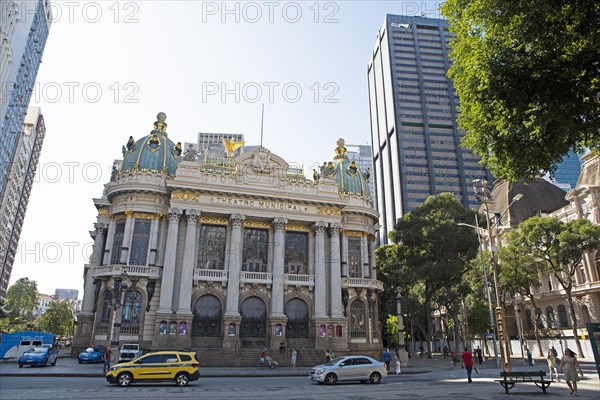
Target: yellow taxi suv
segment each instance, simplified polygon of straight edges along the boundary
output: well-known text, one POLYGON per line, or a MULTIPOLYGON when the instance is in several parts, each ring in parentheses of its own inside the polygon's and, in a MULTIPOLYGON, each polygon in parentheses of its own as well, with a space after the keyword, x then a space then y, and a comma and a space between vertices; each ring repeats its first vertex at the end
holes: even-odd
POLYGON ((116 384, 124 387, 136 382, 173 382, 178 386, 186 386, 189 382, 198 380, 200 376, 199 367, 199 363, 194 352, 164 351, 159 352, 148 353, 131 361, 114 365, 106 374, 106 380, 111 384, 116 384))

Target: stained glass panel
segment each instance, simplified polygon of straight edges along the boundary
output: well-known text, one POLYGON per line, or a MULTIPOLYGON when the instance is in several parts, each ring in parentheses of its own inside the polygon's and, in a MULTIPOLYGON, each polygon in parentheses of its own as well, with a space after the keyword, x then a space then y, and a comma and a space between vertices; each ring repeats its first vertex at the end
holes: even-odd
POLYGON ((350 277, 362 278, 362 263, 361 242, 360 238, 356 238, 350 237, 348 240, 348 252, 349 274, 350 277))
POLYGON ((286 232, 285 241, 285 273, 290 274, 295 274, 308 275, 308 236, 306 233, 298 232, 286 232))
POLYGON ((120 260, 123 242, 123 238, 125 225, 125 221, 121 220, 116 222, 115 227, 115 232, 113 238, 113 242, 111 254, 111 264, 119 264, 120 260))
POLYGON ((198 268, 205 269, 223 270, 226 245, 226 227, 220 226, 202 225, 200 231, 200 241, 198 259, 198 268))
POLYGON ((267 261, 268 257, 268 231, 263 229, 252 229, 248 228, 244 229, 243 250, 243 270, 251 272, 266 272, 267 261))
POLYGON ((131 247, 129 265, 146 265, 150 232, 151 222, 147 220, 142 220, 140 221, 135 221, 131 247))

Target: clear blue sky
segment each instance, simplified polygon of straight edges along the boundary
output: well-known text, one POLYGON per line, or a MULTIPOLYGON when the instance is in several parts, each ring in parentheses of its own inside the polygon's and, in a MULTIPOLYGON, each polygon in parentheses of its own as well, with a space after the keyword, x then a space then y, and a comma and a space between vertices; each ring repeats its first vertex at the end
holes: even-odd
POLYGON ((131 135, 136 139, 148 134, 159 111, 166 112, 169 137, 176 142, 195 142, 198 131, 244 133, 248 144, 260 143, 260 105, 265 102, 264 146, 288 161, 310 168, 332 158, 336 140, 343 136, 347 143, 370 144, 370 130, 366 68, 379 29, 386 13, 439 17, 438 2, 427 1, 245 2, 155 1, 99 1, 75 3, 53 2, 54 18, 31 103, 41 106, 46 121, 47 133, 10 283, 25 276, 37 281, 40 292, 53 295, 55 288, 73 288, 82 291, 84 258, 89 254, 91 239, 88 232, 93 229, 96 213, 92 198, 101 197, 104 185, 109 179, 112 162, 121 156, 121 147, 131 135))

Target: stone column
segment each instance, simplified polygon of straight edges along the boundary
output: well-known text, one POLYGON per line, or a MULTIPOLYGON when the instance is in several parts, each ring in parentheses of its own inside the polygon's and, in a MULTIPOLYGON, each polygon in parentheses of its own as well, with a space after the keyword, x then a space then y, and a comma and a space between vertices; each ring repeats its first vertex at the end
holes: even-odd
POLYGON ((197 222, 201 212, 191 209, 193 210, 186 210, 187 222, 184 250, 182 270, 180 285, 178 314, 184 314, 191 315, 191 304, 193 277, 193 271, 195 263, 196 253, 196 242, 197 222))
POLYGON ((349 275, 348 254, 348 236, 344 233, 342 231, 341 240, 341 250, 342 272, 342 276, 344 277, 348 277, 349 275))
POLYGON ((328 316, 326 312, 327 298, 326 288, 325 253, 325 244, 324 235, 326 224, 321 221, 313 223, 313 229, 315 233, 315 291, 314 295, 315 301, 315 318, 327 318, 328 316))
POLYGON ((231 235, 230 244, 230 250, 228 266, 228 273, 227 294, 226 309, 225 316, 239 316, 239 290, 240 274, 242 262, 242 249, 243 245, 242 228, 245 216, 241 214, 232 214, 230 218, 231 235))
POLYGON ((331 267, 330 286, 331 310, 331 318, 343 318, 342 294, 341 290, 342 288, 340 249, 340 239, 339 232, 342 226, 338 223, 332 223, 330 226, 330 236, 331 244, 330 263, 331 267))
POLYGON ((104 252, 104 256, 103 260, 102 265, 109 265, 111 260, 111 254, 113 243, 115 228, 115 222, 112 218, 109 223, 108 230, 106 237, 106 243, 104 252))
POLYGON ((125 213, 126 217, 126 221, 124 229, 123 238, 122 248, 120 260, 120 264, 127 265, 129 261, 129 251, 131 246, 133 231, 134 220, 132 211, 126 211, 125 213))
POLYGON ((175 208, 170 208, 168 216, 169 222, 168 227, 163 270, 159 306, 158 313, 172 313, 172 308, 173 290, 175 274, 175 268, 178 236, 179 220, 182 213, 182 210, 175 208))
POLYGON ((369 278, 370 276, 369 252, 368 251, 367 237, 363 234, 361 238, 361 247, 362 269, 362 274, 363 278, 369 278))
POLYGON ((106 230, 105 224, 99 223, 94 224, 95 229, 94 246, 91 258, 90 267, 89 267, 85 277, 83 298, 81 312, 83 314, 93 314, 95 297, 94 294, 95 290, 94 279, 95 267, 100 266, 103 256, 103 248, 106 230))
POLYGON ((271 303, 271 317, 284 317, 283 298, 284 278, 285 256, 285 225, 288 221, 287 219, 278 217, 273 220, 272 224, 274 229, 273 270, 273 276, 271 303))
POLYGON ((151 228, 150 232, 149 243, 148 264, 150 266, 155 266, 157 261, 158 242, 159 236, 158 232, 159 232, 160 221, 161 215, 157 214, 151 222, 151 228))
POLYGON ((374 241, 370 241, 369 247, 370 259, 370 268, 371 276, 373 279, 377 279, 376 260, 375 247, 375 243, 374 241))

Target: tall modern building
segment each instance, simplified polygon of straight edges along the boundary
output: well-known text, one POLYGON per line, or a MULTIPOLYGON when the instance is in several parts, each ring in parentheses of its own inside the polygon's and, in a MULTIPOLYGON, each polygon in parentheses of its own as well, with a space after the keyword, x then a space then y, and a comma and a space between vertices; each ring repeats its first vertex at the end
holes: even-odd
POLYGON ((581 172, 582 164, 580 156, 571 150, 568 154, 564 156, 560 163, 557 164, 556 170, 553 176, 545 176, 544 178, 568 192, 570 190, 576 187, 581 172))
POLYGON ((452 80, 446 76, 451 63, 449 56, 449 43, 452 37, 446 20, 410 16, 388 15, 378 34, 376 44, 368 64, 368 81, 377 207, 381 215, 379 239, 381 244, 387 243, 387 235, 395 226, 397 219, 421 205, 428 196, 448 192, 455 194, 465 207, 478 208, 472 185, 473 179, 484 178, 491 180, 491 176, 480 163, 480 158, 460 145, 463 134, 458 128, 456 123, 458 99, 452 80))
POLYGON ((49 0, 29 0, 13 1, 1 0, 0 5, 0 136, 0 199, 5 193, 8 175, 10 171, 34 85, 48 35, 52 17, 49 0))
POLYGON ((6 294, 14 260, 32 187, 36 172, 40 154, 46 131, 43 116, 39 107, 29 107, 21 133, 16 144, 16 148, 7 177, 6 189, 0 199, 0 299, 4 299, 6 294))

